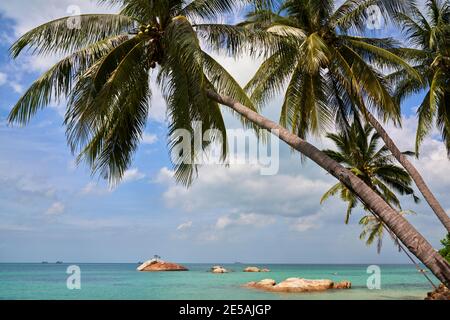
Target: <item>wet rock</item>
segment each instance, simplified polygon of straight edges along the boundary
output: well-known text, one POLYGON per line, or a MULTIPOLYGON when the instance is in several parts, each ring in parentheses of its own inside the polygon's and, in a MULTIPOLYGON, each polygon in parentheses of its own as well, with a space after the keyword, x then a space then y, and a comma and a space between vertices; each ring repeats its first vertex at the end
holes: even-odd
POLYGON ((146 262, 145 262, 137 268, 138 271, 147 272, 169 271, 187 271, 189 270, 185 267, 181 265, 175 263, 167 262, 161 260, 157 260, 153 259, 146 262))
POLYGON ((245 286, 251 288, 272 292, 286 292, 290 293, 311 292, 319 292, 334 289, 351 289, 351 282, 346 281, 335 283, 331 280, 323 279, 325 280, 313 280, 297 278, 290 278, 283 281, 278 284, 276 284, 275 280, 270 279, 266 279, 258 282, 251 282, 246 284, 245 286))

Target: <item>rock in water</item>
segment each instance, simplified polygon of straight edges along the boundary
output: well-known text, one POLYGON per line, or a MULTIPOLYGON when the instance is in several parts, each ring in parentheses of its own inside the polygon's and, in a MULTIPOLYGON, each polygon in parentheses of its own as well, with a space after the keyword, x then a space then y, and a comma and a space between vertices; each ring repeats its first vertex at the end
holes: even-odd
POLYGON ((260 272, 259 268, 255 267, 248 267, 243 270, 245 272, 260 272))
POLYGON ((333 289, 351 289, 352 284, 350 283, 352 282, 346 281, 341 281, 343 282, 335 283, 334 282, 333 289))
POLYGON ((219 274, 228 273, 228 270, 221 266, 214 266, 211 268, 211 272, 214 273, 219 274))
POLYGON ((266 268, 260 269, 257 267, 255 267, 251 266, 253 267, 248 267, 243 270, 243 272, 270 272, 270 270, 266 268))
POLYGON ((275 286, 277 291, 286 292, 299 292, 320 291, 324 291, 333 288, 333 282, 330 280, 311 280, 296 278, 289 278, 275 286))
POLYGON ((145 262, 136 269, 139 271, 149 272, 166 271, 188 271, 188 269, 184 266, 173 263, 167 262, 161 260, 157 260, 153 259, 146 262, 145 262))
POLYGON ((258 282, 252 282, 252 284, 256 287, 262 287, 260 288, 268 287, 272 287, 276 285, 276 281, 272 279, 265 279, 258 282))
POLYGON ((261 290, 273 292, 285 292, 289 293, 312 292, 317 292, 324 291, 332 289, 351 289, 351 283, 347 281, 336 283, 330 280, 312 280, 297 278, 290 278, 283 281, 278 284, 276 284, 275 280, 270 279, 266 279, 258 282, 251 282, 246 284, 245 286, 251 288, 255 288, 261 290))
POLYGON ((447 287, 442 284, 438 287, 438 289, 433 292, 428 292, 427 297, 424 299, 427 300, 450 300, 450 291, 447 287))

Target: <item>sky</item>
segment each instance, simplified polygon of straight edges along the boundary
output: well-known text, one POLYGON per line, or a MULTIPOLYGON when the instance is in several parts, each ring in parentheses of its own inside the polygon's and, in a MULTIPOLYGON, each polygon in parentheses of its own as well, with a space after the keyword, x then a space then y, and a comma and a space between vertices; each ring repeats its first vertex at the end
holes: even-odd
MULTIPOLYGON (((200 169, 199 177, 189 189, 175 183, 166 145, 166 130, 165 103, 156 86, 152 84, 153 94, 151 112, 144 137, 132 164, 120 185, 112 189, 100 178, 93 176, 85 165, 76 166, 65 139, 65 131, 62 125, 65 105, 55 103, 38 114, 26 128, 12 127, 5 122, 9 111, 31 83, 56 61, 58 57, 34 57, 25 55, 14 61, 8 56, 8 48, 16 38, 31 28, 52 19, 67 15, 73 5, 79 6, 82 13, 113 12, 113 8, 98 7, 95 2, 76 0, 18 0, 0 2, 0 262, 33 262, 48 261, 87 262, 135 262, 145 260, 156 254, 169 261, 217 263, 223 262, 300 263, 408 263, 407 257, 398 252, 386 236, 382 254, 377 254, 375 247, 368 247, 359 239, 361 211, 355 212, 349 225, 344 225, 345 205, 337 200, 320 205, 321 195, 335 183, 334 179, 308 160, 304 163, 281 143, 279 174, 271 176, 262 176, 257 165, 233 165, 229 167, 208 165, 200 169)), ((450 212, 450 199, 447 195, 450 184, 449 165, 444 147, 435 134, 426 139, 420 161, 414 161, 446 210, 450 212)), ((446 232, 424 201, 417 206, 408 198, 402 198, 404 208, 414 210, 417 214, 407 218, 436 248, 446 232)), ((414 110, 419 105, 420 97, 413 97, 403 105, 404 121, 402 129, 387 125, 389 133, 403 150, 413 150, 416 121, 414 110)), ((261 63, 244 56, 237 60, 220 55, 219 60, 241 84, 246 84, 261 63)), ((281 97, 277 97, 263 112, 274 121, 278 119, 281 97)), ((239 122, 224 109, 227 128, 240 128, 239 122)), ((326 139, 314 139, 314 144, 321 148, 332 147, 326 139)), ((390 28, 375 32, 379 36, 396 32, 390 28)))

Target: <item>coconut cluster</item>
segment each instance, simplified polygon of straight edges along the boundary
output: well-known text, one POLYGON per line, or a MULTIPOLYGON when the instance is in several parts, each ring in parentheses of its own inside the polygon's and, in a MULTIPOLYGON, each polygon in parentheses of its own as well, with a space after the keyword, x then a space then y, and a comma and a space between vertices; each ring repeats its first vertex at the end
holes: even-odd
MULTIPOLYGON (((141 25, 139 28, 138 36, 140 37, 147 36, 151 38, 149 42, 157 44, 158 40, 161 36, 161 34, 160 29, 156 26, 150 24, 148 25, 141 25)), ((153 70, 156 66, 158 59, 157 57, 154 57, 155 60, 151 62, 150 66, 153 70)))
POLYGON ((160 30, 156 27, 149 24, 150 25, 144 25, 140 26, 139 30, 140 30, 138 34, 140 36, 144 35, 148 35, 153 34, 159 31, 160 30))

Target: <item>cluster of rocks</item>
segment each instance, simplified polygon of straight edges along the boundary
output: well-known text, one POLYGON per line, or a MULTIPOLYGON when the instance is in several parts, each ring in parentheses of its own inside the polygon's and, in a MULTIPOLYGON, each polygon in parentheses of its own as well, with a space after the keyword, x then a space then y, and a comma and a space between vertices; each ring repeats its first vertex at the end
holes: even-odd
MULTIPOLYGON (((228 270, 222 266, 216 265, 218 266, 213 266, 210 271, 213 273, 220 274, 227 273, 230 271, 228 270)), ((243 272, 256 272, 254 273, 263 272, 270 272, 270 270, 265 268, 261 269, 257 267, 248 267, 244 269, 243 272)))
POLYGON ((137 269, 139 271, 147 272, 168 271, 187 271, 189 270, 185 267, 181 265, 173 263, 163 261, 163 260, 156 259, 152 259, 140 265, 137 269))
POLYGON ((257 267, 248 267, 243 270, 245 272, 270 272, 270 270, 265 268, 261 269, 260 269, 257 267))
POLYGON ((424 299, 427 300, 450 300, 450 291, 447 287, 442 284, 433 292, 428 292, 427 297, 424 299))
MULTIPOLYGON (((250 282, 245 285, 245 287, 257 289, 272 292, 286 292, 290 293, 311 292, 315 292, 324 291, 332 289, 350 289, 352 284, 348 281, 338 282, 334 282, 330 280, 311 280, 299 278, 289 278, 277 284, 275 280, 271 279, 265 279, 258 282, 250 282)), ((169 271, 188 271, 187 267, 177 264, 163 261, 159 259, 152 259, 140 265, 136 270, 146 272, 169 271)), ((429 293, 426 300, 446 300, 450 299, 450 293, 448 289, 442 285, 441 285, 437 291, 429 293)), ((223 267, 218 265, 211 268, 211 272, 217 274, 222 274, 230 272, 223 267)), ((248 267, 243 270, 245 272, 270 272, 270 269, 262 269, 255 267, 248 267)))
POLYGON ((265 291, 274 292, 300 293, 303 292, 316 292, 329 290, 334 289, 350 289, 352 285, 350 281, 337 282, 337 283, 330 280, 311 280, 299 278, 290 278, 277 284, 275 280, 271 279, 267 279, 257 282, 250 282, 245 285, 245 287, 257 289, 265 291))

